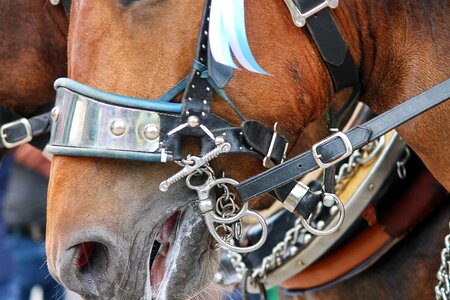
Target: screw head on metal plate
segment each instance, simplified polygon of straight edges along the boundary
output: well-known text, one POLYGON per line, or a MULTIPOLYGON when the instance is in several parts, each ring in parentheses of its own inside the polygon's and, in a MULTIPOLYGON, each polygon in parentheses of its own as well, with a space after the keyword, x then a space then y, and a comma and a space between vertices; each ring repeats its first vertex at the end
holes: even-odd
POLYGON ((147 124, 144 129, 144 136, 149 140, 154 140, 158 138, 160 133, 160 130, 158 126, 154 124, 147 124))
POLYGON ((111 133, 116 136, 120 136, 124 134, 126 132, 127 126, 125 121, 120 119, 119 120, 115 120, 111 122, 110 129, 111 133))
POLYGON ((54 122, 57 122, 58 119, 60 114, 60 108, 57 106, 55 106, 51 111, 51 117, 54 122))

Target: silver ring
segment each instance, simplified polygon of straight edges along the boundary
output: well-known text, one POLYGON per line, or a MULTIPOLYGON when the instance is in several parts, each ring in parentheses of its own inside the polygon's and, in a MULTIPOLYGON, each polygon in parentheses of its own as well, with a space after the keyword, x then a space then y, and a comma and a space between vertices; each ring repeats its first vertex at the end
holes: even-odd
POLYGON ((335 194, 325 193, 324 196, 332 196, 339 210, 339 218, 337 222, 332 228, 325 230, 321 230, 314 228, 302 217, 300 217, 300 220, 305 229, 312 234, 319 236, 324 236, 329 235, 337 231, 343 223, 345 215, 345 210, 344 206, 340 200, 335 194))
MULTIPOLYGON (((227 218, 223 218, 215 214, 213 210, 205 214, 205 223, 206 223, 210 233, 221 246, 231 251, 242 253, 248 253, 256 250, 260 248, 265 242, 267 238, 268 232, 268 227, 266 222, 264 218, 259 214, 255 212, 248 209, 248 203, 245 203, 242 207, 240 211, 234 216, 227 218), (235 222, 245 217, 250 217, 256 219, 262 228, 261 236, 257 243, 253 245, 246 247, 242 247, 236 246, 226 242, 224 239, 222 239, 215 229, 214 223, 223 224, 230 224, 235 222)), ((220 178, 215 181, 215 185, 218 184, 229 184, 234 186, 238 184, 238 182, 232 179, 228 178, 220 178)))

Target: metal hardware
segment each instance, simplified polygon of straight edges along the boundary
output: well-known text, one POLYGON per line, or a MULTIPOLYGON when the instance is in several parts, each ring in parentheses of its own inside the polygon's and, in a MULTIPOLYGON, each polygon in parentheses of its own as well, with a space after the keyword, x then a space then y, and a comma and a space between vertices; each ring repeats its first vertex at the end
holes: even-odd
POLYGON ((272 154, 276 139, 278 135, 278 123, 277 121, 274 125, 274 132, 272 136, 271 141, 269 146, 268 151, 266 155, 263 160, 263 166, 267 168, 270 168, 274 166, 275 165, 273 161, 271 159, 272 154))
POLYGON ((299 181, 292 190, 288 196, 282 204, 284 208, 293 213, 300 202, 306 194, 309 189, 309 187, 299 181))
POLYGON ((60 2, 60 0, 50 0, 50 3, 55 6, 59 4, 60 2))
POLYGON ((55 105, 59 111, 57 121, 52 124, 52 130, 50 142, 48 148, 49 153, 54 154, 67 155, 98 156, 129 159, 141 159, 147 161, 161 161, 163 153, 154 153, 162 148, 159 135, 153 141, 144 136, 144 128, 150 124, 161 129, 161 118, 157 112, 108 104, 83 95, 64 87, 58 87, 55 105))
POLYGON ((350 157, 349 156, 348 162, 342 164, 337 173, 335 177, 335 191, 338 192, 344 188, 347 179, 353 176, 354 172, 361 166, 369 163, 382 151, 386 139, 384 135, 378 139, 372 142, 362 148, 362 149, 354 151, 350 157))
POLYGON ((320 4, 315 7, 304 13, 302 13, 293 0, 285 0, 285 2, 289 9, 294 23, 297 27, 303 27, 306 23, 306 19, 326 8, 329 7, 334 9, 335 8, 339 5, 339 0, 326 0, 324 1, 320 4))
POLYGON ((206 154, 202 157, 192 156, 187 159, 190 164, 185 164, 184 168, 166 180, 162 182, 159 187, 160 191, 166 192, 171 185, 177 182, 183 178, 194 172, 211 161, 212 160, 220 155, 220 154, 230 152, 231 146, 228 142, 220 145, 216 148, 206 154))
POLYGON ((322 200, 322 202, 324 206, 329 208, 333 206, 335 202, 335 201, 334 197, 330 194, 325 194, 322 200))
MULTIPOLYGON (((277 121, 274 125, 273 130, 274 132, 272 136, 268 151, 266 155, 263 160, 263 166, 267 168, 271 168, 271 167, 275 166, 275 164, 271 159, 272 154, 276 139, 279 134, 279 124, 277 121)), ((281 162, 283 162, 286 158, 289 143, 286 143, 281 162)))
POLYGON ((300 217, 301 222, 305 229, 312 234, 320 236, 324 236, 329 235, 337 231, 343 223, 345 215, 345 211, 344 206, 340 200, 335 194, 326 193, 325 192, 324 197, 332 197, 339 210, 339 218, 337 222, 332 228, 324 230, 320 230, 313 227, 302 217, 300 217))
POLYGON ((6 148, 11 149, 23 144, 27 143, 31 141, 33 137, 31 125, 27 119, 26 118, 22 118, 18 120, 13 122, 7 123, 0 127, 0 137, 3 144, 6 148), (6 132, 8 130, 18 125, 22 125, 24 127, 26 134, 23 138, 19 140, 14 142, 10 142, 7 140, 8 136, 6 132))
POLYGON ((317 164, 318 165, 322 168, 327 168, 344 159, 348 157, 352 154, 353 151, 351 143, 347 136, 343 133, 342 132, 338 132, 321 141, 313 145, 311 149, 312 154, 317 164), (339 157, 330 162, 325 162, 321 161, 322 155, 318 153, 318 147, 319 147, 326 143, 335 139, 337 138, 341 139, 344 144, 346 151, 339 157))
POLYGON ((51 111, 51 117, 54 122, 57 122, 58 119, 60 114, 60 108, 57 106, 55 106, 51 111))
MULTIPOLYGON (((391 138, 381 139, 376 145, 365 147, 360 150, 359 157, 366 158, 372 155, 373 151, 377 151, 377 158, 374 165, 357 190, 345 204, 346 212, 346 217, 339 231, 330 236, 324 237, 313 237, 303 228, 299 217, 296 221, 294 226, 285 233, 284 239, 272 249, 272 253, 267 256, 263 259, 260 267, 253 270, 254 276, 265 284, 269 288, 277 285, 305 269, 313 263, 316 259, 324 254, 345 232, 359 215, 377 192, 378 188, 371 191, 367 192, 367 186, 371 183, 375 183, 377 187, 381 187, 383 182, 390 173, 398 158, 404 150, 405 146, 396 132, 391 138), (281 260, 279 265, 275 262, 281 260)), ((353 169, 343 180, 349 179, 361 165, 362 166, 372 162, 364 159, 356 159, 356 156, 352 163, 353 169)), ((330 208, 330 218, 322 220, 328 223, 337 218, 336 214, 338 210, 337 205, 330 208)), ((321 211, 325 207, 319 204, 320 212, 314 212, 312 218, 316 222, 321 221, 317 218, 322 215, 321 211)), ((343 164, 338 173, 343 173, 342 169, 348 167, 343 164)), ((344 187, 344 183, 336 182, 338 187, 344 187)), ((349 163, 352 158, 350 156, 349 163)))
POLYGON ((215 143, 216 145, 220 145, 224 143, 225 141, 225 139, 221 136, 219 136, 215 138, 215 143))
POLYGON ((407 148, 406 146, 405 151, 403 158, 396 163, 397 169, 397 173, 400 179, 405 179, 407 175, 406 166, 407 163, 410 158, 410 151, 408 147, 407 148))
POLYGON ((111 133, 115 136, 121 136, 124 134, 125 134, 127 127, 126 123, 124 120, 118 119, 120 120, 115 120, 111 122, 110 129, 111 133))
MULTIPOLYGON (((263 245, 267 238, 268 229, 264 218, 257 213, 248 209, 248 203, 245 203, 240 210, 227 217, 223 217, 217 214, 216 210, 214 210, 214 202, 210 194, 211 189, 216 186, 230 185, 234 186, 238 184, 238 182, 229 178, 223 178, 215 179, 211 172, 207 170, 207 179, 203 184, 199 185, 192 184, 191 180, 195 173, 191 173, 187 176, 186 181, 187 186, 197 192, 199 200, 198 200, 197 205, 203 214, 204 214, 205 222, 210 233, 218 243, 219 245, 228 250, 240 253, 246 253, 254 251, 258 249, 263 245), (236 246, 231 241, 234 237, 234 235, 222 237, 218 232, 221 228, 229 226, 235 228, 235 224, 242 221, 241 220, 245 217, 255 218, 262 228, 262 233, 259 241, 255 244, 247 247, 236 246), (215 224, 220 224, 216 228, 215 224)), ((237 237, 241 234, 238 232, 237 237)))
POLYGON ((187 120, 187 122, 188 126, 193 127, 197 127, 200 123, 200 119, 196 116, 190 116, 187 120))
POLYGON ((158 126, 154 124, 149 124, 144 127, 144 136, 149 140, 154 140, 158 138, 160 134, 160 130, 158 126))
MULTIPOLYGON (((446 300, 450 299, 450 280, 449 276, 450 272, 450 234, 448 234, 444 240, 445 245, 441 252, 441 264, 437 274, 438 283, 435 288, 435 294, 436 300, 446 300)), ((450 229, 450 222, 449 227, 450 229)))

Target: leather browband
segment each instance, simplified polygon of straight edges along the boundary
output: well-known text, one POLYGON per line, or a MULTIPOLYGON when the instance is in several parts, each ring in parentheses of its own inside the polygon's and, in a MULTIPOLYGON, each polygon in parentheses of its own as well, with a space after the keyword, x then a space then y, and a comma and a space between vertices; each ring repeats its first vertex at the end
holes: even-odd
MULTIPOLYGON (((349 141, 353 151, 360 148, 384 134, 409 120, 441 103, 445 102, 450 96, 450 78, 438 85, 378 116, 367 122, 348 131, 345 136, 349 141)), ((269 192, 294 180, 310 172, 319 168, 319 166, 313 155, 312 151, 308 151, 277 166, 242 182, 235 187, 243 203, 247 202, 251 199, 264 193, 269 192)), ((346 146, 341 137, 336 137, 318 145, 317 151, 321 156, 323 162, 332 162, 343 155, 346 151, 346 146)), ((303 211, 302 216, 307 208, 302 207, 302 200, 296 209, 303 211)))

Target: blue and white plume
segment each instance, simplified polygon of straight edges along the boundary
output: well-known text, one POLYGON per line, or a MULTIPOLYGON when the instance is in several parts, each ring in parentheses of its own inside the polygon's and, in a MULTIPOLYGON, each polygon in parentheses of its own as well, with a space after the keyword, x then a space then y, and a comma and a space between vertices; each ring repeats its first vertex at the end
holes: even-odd
POLYGON ((244 0, 212 0, 210 13, 209 32, 209 41, 212 54, 215 60, 221 64, 235 68, 238 68, 233 59, 233 55, 239 63, 246 69, 253 72, 264 74, 268 74, 257 63, 251 52, 248 42, 245 25, 244 0))

